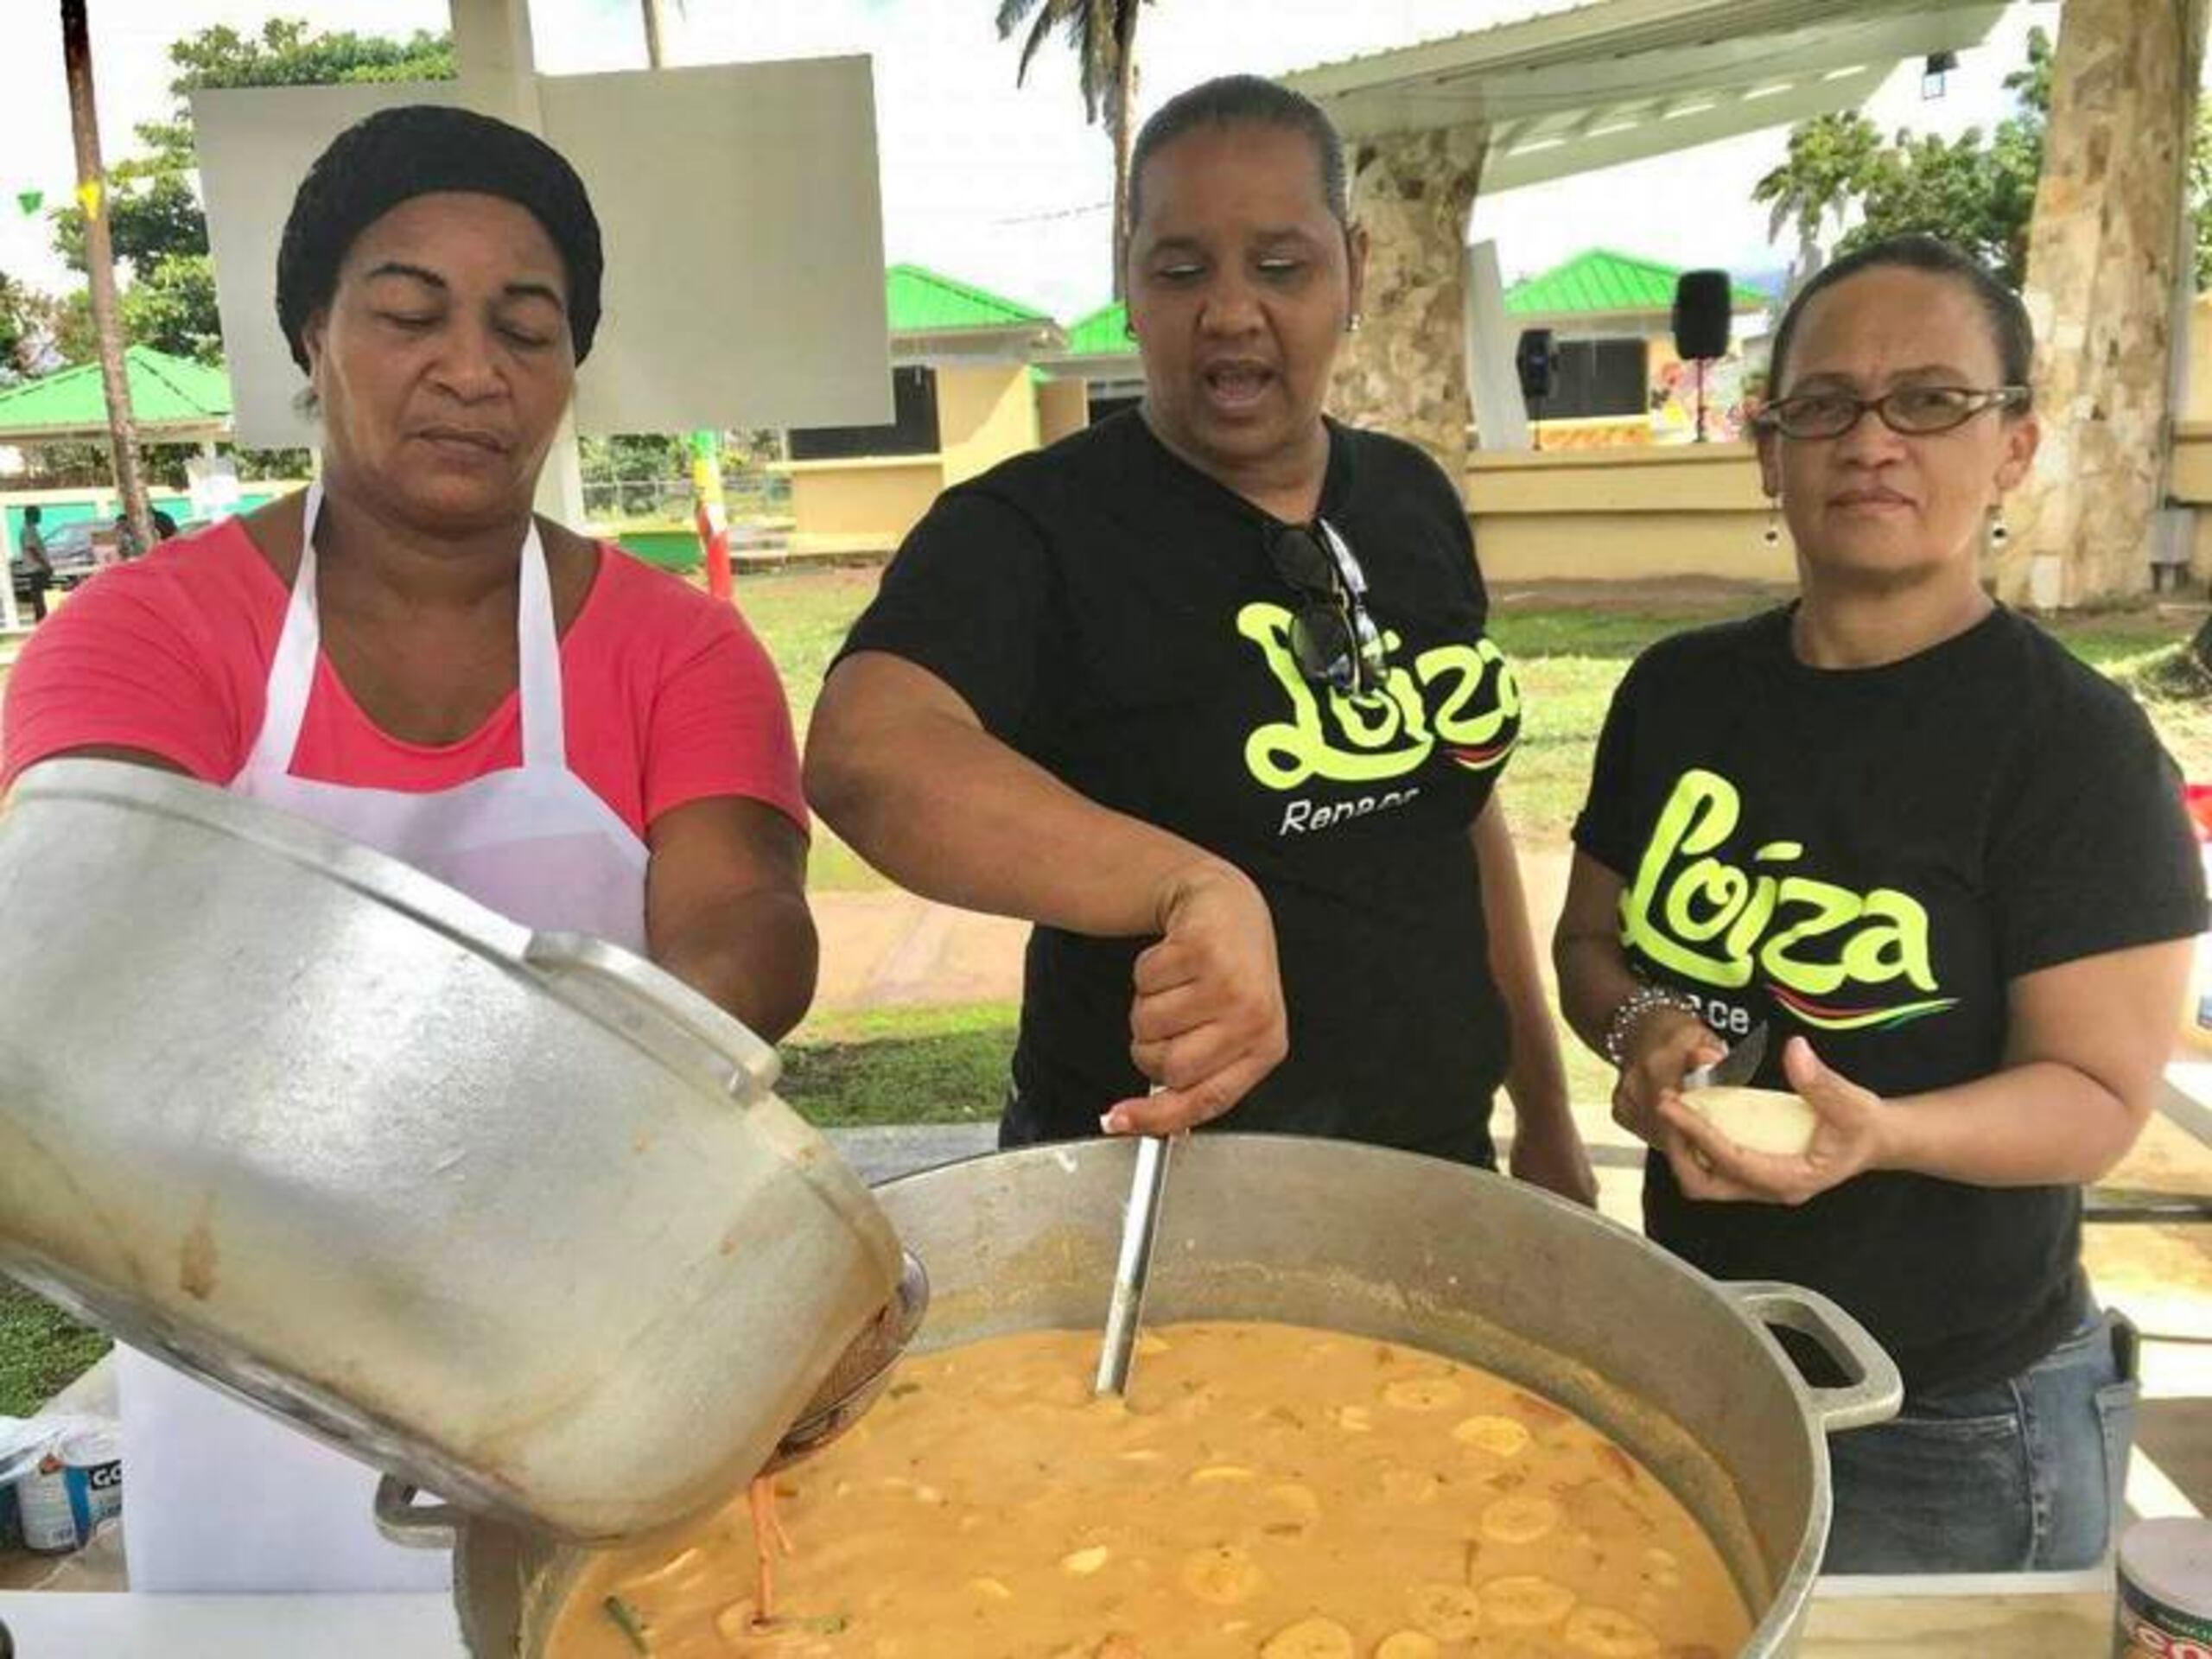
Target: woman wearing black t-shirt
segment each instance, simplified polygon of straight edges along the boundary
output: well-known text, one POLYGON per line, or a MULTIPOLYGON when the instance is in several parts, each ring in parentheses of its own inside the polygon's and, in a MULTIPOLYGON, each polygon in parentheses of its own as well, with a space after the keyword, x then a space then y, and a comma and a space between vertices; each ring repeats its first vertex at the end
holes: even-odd
POLYGON ((1587 1203, 1593 1185, 1567 1103, 1508 833, 1491 787, 1519 732, 1519 696, 1508 664, 1484 631, 1487 607, 1464 508, 1438 467, 1408 444, 1326 422, 1320 410, 1338 344, 1356 321, 1367 243, 1348 216, 1342 147, 1316 105, 1268 82, 1242 77, 1208 83, 1172 100, 1147 124, 1133 150, 1128 295, 1147 379, 1143 405, 946 492, 908 538, 830 677, 811 724, 806 784, 820 813, 877 866, 918 893, 1033 921, 1004 1142, 1188 1127, 1235 1109, 1234 1127, 1360 1139, 1490 1165, 1491 1096, 1503 1080, 1516 1107, 1513 1171, 1587 1203))
POLYGON ((1615 1116, 1649 1142, 1644 1211, 1650 1236, 1719 1277, 1789 1279, 1827 1293, 1861 1319, 1900 1363, 1908 1395, 1898 1420, 1832 1440, 1836 1506, 1828 1571, 1990 1571, 2088 1566, 2107 1548, 2133 1421, 2133 1332, 2094 1309, 2080 1266, 2080 1191, 2124 1155, 2152 1107, 2204 893, 2174 769, 2133 702, 1980 585, 1977 556, 2002 497, 2025 477, 2039 436, 2028 402, 2032 338, 2018 296, 1940 242, 1904 237, 1831 264, 1794 300, 1774 340, 1771 401, 1757 419, 1761 478, 1795 537, 1801 596, 1787 608, 1662 641, 1624 678, 1605 725, 1555 953, 1565 1011, 1583 1039, 1620 1066, 1615 1116), (1738 1147, 1683 1105, 1683 1076, 1762 1023, 1770 1033, 1759 1084, 1796 1090, 1817 1116, 1809 1150, 1788 1157, 1738 1147))

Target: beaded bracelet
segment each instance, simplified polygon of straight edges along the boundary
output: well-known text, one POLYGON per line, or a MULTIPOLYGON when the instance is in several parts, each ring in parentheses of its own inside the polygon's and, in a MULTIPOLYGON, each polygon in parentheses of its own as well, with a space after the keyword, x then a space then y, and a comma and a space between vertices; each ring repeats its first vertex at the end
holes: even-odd
POLYGON ((1685 994, 1668 987, 1644 982, 1629 994, 1613 1010, 1606 1025, 1602 1045, 1605 1058, 1618 1069, 1625 1065, 1625 1044, 1635 1026, 1649 1014, 1661 1007, 1673 1007, 1695 1017, 1699 1014, 1695 1002, 1685 994))

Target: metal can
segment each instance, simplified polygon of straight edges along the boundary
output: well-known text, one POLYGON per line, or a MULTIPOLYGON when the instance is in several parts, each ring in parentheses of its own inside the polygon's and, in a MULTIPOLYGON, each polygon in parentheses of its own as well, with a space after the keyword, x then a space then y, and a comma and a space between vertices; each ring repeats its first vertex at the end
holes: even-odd
POLYGON ((2202 1519, 2161 1519, 2139 1522, 2126 1531, 2119 1551, 2114 1659, 2212 1659, 2212 1521, 2202 1519))
POLYGON ((14 1485, 24 1548, 38 1553, 63 1554, 82 1548, 99 1522, 120 1513, 122 1495, 120 1459, 114 1432, 102 1427, 76 1430, 62 1435, 40 1459, 35 1467, 18 1478, 14 1485))
POLYGON ((83 1529, 87 1538, 101 1522, 121 1514, 123 1491, 119 1437, 113 1428, 104 1427, 79 1431, 63 1438, 60 1447, 61 1457, 72 1484, 72 1502, 81 1510, 83 1529))

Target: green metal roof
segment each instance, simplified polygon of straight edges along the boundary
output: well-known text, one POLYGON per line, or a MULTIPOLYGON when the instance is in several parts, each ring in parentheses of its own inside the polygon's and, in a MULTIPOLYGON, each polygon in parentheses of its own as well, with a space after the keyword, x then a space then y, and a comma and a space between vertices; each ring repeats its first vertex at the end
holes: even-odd
MULTIPOLYGON (((1508 315, 1567 315, 1635 312, 1671 312, 1680 270, 1662 264, 1599 248, 1587 250, 1549 270, 1515 284, 1505 295, 1504 304, 1508 315)), ((1737 283, 1732 287, 1738 308, 1762 308, 1769 303, 1768 296, 1737 283)))
POLYGON ((1127 331, 1127 311, 1125 302, 1114 302, 1094 311, 1068 327, 1066 355, 1071 357, 1090 356, 1137 356, 1138 347, 1127 331))
MULTIPOLYGON (((143 435, 157 436, 163 429, 188 428, 202 430, 227 423, 232 407, 230 383, 223 369, 134 345, 126 349, 126 372, 135 421, 143 435)), ((98 364, 76 365, 0 392, 0 442, 33 442, 107 430, 107 409, 98 364)))
POLYGON ((1003 329, 1050 325, 1052 319, 1038 309, 913 264, 899 263, 886 270, 886 287, 890 329, 893 334, 943 334, 973 329, 1003 329))

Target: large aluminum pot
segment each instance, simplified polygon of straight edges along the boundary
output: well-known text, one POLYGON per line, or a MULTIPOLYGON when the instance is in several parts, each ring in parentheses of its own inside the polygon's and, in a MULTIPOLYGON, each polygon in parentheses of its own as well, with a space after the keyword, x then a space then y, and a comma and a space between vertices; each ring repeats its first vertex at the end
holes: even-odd
MULTIPOLYGON (((1629 1231, 1528 1186, 1438 1160, 1350 1143, 1210 1134, 1177 1152, 1155 1251, 1147 1319, 1253 1318, 1322 1326, 1408 1343, 1476 1363, 1551 1395, 1618 1439, 1663 1478, 1717 1541, 1758 1618, 1744 1654, 1762 1659, 1792 1652, 1827 1531, 1830 1505, 1824 1433, 1887 1419, 1903 1395, 1897 1370, 1854 1321, 1821 1297, 1786 1286, 1718 1285, 1629 1231), (1801 1329, 1830 1351, 1853 1381, 1840 1389, 1808 1389, 1765 1326, 1801 1329)), ((877 1190, 885 1209, 930 1274, 934 1295, 917 1350, 941 1348, 1020 1329, 1097 1327, 1104 1319, 1133 1160, 1129 1143, 1097 1141, 986 1157, 905 1179, 877 1190)), ((456 1546, 455 1593, 463 1633, 478 1659, 545 1659, 546 1637, 588 1556, 480 1520, 446 1529, 386 1512, 394 1535, 456 1546)))
POLYGON ((224 791, 139 767, 84 761, 35 768, 0 817, 0 1268, 88 1319, 454 1502, 574 1541, 613 1540, 671 1521, 714 1500, 757 1469, 851 1338, 892 1295, 901 1265, 896 1237, 867 1192, 815 1132, 773 1096, 774 1052, 706 1000, 627 952, 575 935, 535 934, 398 862, 224 791))

